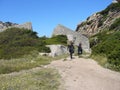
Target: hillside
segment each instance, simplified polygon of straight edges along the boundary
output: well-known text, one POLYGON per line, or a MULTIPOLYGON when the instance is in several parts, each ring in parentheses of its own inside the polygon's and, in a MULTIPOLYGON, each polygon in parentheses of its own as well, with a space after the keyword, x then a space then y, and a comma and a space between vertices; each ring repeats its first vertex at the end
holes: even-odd
POLYGON ((37 50, 35 51, 44 52, 49 52, 50 50, 46 47, 44 46, 46 45, 45 42, 38 37, 36 32, 33 32, 32 30, 16 28, 10 28, 8 29, 7 29, 4 31, 0 33, 0 59, 6 59, 19 58, 25 55, 27 55, 31 53, 31 52, 37 50))
POLYGON ((96 34, 106 29, 112 29, 117 30, 115 29, 120 30, 120 26, 119 24, 115 26, 116 25, 112 25, 116 22, 120 22, 120 3, 113 3, 109 5, 106 9, 96 13, 89 17, 88 17, 86 21, 82 22, 77 26, 76 31, 81 33, 87 36, 91 36, 96 34))

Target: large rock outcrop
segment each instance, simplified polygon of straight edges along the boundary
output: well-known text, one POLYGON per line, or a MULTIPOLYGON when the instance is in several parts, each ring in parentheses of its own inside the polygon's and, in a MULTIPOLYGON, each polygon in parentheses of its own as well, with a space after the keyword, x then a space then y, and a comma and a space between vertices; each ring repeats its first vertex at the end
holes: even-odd
MULTIPOLYGON (((120 18, 120 3, 111 3, 113 4, 111 4, 104 10, 100 12, 96 13, 89 17, 88 17, 86 21, 82 22, 79 24, 78 25, 76 29, 76 31, 81 33, 82 34, 86 35, 87 36, 91 36, 96 34, 103 30, 108 29, 109 29, 109 27, 113 24, 116 19, 120 18)), ((117 1, 119 2, 119 0, 117 1)))
POLYGON ((27 22, 23 24, 18 24, 9 22, 5 22, 5 23, 1 21, 0 22, 0 32, 1 32, 9 28, 17 27, 18 28, 23 28, 27 29, 32 30, 32 23, 31 22, 27 22))
POLYGON ((65 26, 59 24, 54 30, 53 33, 53 35, 66 35, 69 41, 73 41, 74 43, 74 45, 79 45, 77 44, 82 43, 82 47, 85 52, 90 52, 90 49, 89 42, 88 38, 81 34, 70 29, 65 27, 65 26))
POLYGON ((48 55, 54 57, 56 56, 63 55, 68 53, 67 48, 66 46, 60 45, 47 45, 47 47, 49 47, 51 51, 52 52, 48 55))

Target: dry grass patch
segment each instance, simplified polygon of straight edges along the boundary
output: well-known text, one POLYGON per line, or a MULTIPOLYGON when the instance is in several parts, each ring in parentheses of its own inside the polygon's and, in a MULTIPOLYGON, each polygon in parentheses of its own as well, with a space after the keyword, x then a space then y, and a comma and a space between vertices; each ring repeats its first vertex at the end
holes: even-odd
POLYGON ((44 68, 45 69, 41 68, 43 69, 39 68, 35 68, 37 69, 33 69, 25 71, 24 71, 17 73, 13 72, 15 73, 7 74, 1 74, 0 77, 0 89, 3 90, 58 90, 60 84, 59 79, 60 81, 60 77, 57 71, 52 69, 44 68))

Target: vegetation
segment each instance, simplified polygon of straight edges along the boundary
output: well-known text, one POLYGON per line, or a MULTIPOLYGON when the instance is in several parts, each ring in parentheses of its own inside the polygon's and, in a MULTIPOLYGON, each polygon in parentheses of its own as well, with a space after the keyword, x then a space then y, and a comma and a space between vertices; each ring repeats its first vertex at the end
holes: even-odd
POLYGON ((102 32, 96 35, 91 38, 92 39, 91 42, 92 52, 92 56, 94 56, 98 55, 104 57, 105 57, 108 59, 104 61, 104 65, 108 68, 114 69, 115 70, 120 71, 120 31, 105 31, 103 32, 102 32), (98 39, 95 41, 95 43, 93 38, 94 38, 98 39))
POLYGON ((13 72, 17 72, 23 70, 31 69, 36 67, 40 67, 41 65, 45 65, 50 63, 51 62, 53 58, 43 56, 39 56, 36 54, 35 53, 37 52, 33 52, 33 54, 25 56, 22 58, 17 59, 5 60, 0 60, 0 74, 4 74, 13 72))
POLYGON ((65 35, 55 36, 51 38, 48 38, 44 36, 42 37, 38 37, 36 32, 31 31, 31 30, 15 28, 10 28, 5 31, 0 33, 0 84, 0 89, 3 90, 58 90, 60 83, 60 76, 56 70, 47 68, 43 68, 42 66, 48 64, 53 60, 59 59, 67 56, 62 56, 53 58, 51 57, 41 56, 40 57, 39 52, 50 52, 50 49, 46 47, 44 47, 48 44, 64 44, 67 42, 66 37, 65 35), (13 72, 15 73, 12 73, 13 72))
POLYGON ((69 55, 64 55, 53 58, 51 57, 42 56, 38 55, 36 51, 33 52, 29 55, 27 55, 22 58, 17 59, 5 60, 0 60, 0 74, 5 74, 13 72, 18 72, 22 70, 26 70, 31 69, 37 67, 41 67, 41 66, 49 64, 51 61, 56 60, 63 58, 65 58, 69 55))
POLYGON ((41 68, 36 68, 36 69, 25 71, 17 73, 8 74, 4 75, 0 75, 0 89, 3 90, 58 90, 58 88, 60 84, 60 77, 57 71, 56 70, 45 68, 47 69, 41 68))
POLYGON ((110 27, 109 30, 119 30, 120 32, 120 18, 117 18, 114 22, 110 27))
POLYGON ((99 13, 103 15, 103 16, 108 15, 109 11, 113 12, 114 11, 119 11, 120 9, 120 3, 113 3, 110 5, 104 10, 100 12, 99 13))
MULTIPOLYGON (((50 63, 51 59, 52 60, 54 59, 50 57, 39 56, 39 52, 50 52, 50 49, 46 47, 45 46, 49 43, 53 44, 58 43, 66 44, 67 40, 67 37, 65 35, 61 35, 55 36, 51 38, 48 38, 44 36, 42 37, 38 37, 36 32, 31 31, 31 30, 16 28, 10 28, 5 31, 0 33, 0 74, 4 74, 23 70, 28 69, 34 68, 43 65, 50 63)), ((56 59, 59 57, 54 58, 56 59)))
POLYGON ((50 38, 47 38, 45 41, 47 45, 56 44, 61 44, 66 45, 67 43, 67 36, 65 35, 56 35, 58 36, 54 36, 50 38))
MULTIPOLYGON (((94 57, 99 63, 105 67, 118 71, 120 71, 120 18, 117 18, 109 28, 109 30, 103 30, 103 32, 97 34, 92 37, 91 37, 90 41, 90 45, 92 49, 92 57, 94 57)), ((113 4, 111 5, 101 13, 105 12, 103 13, 105 13, 109 11, 110 10, 118 10, 118 7, 120 10, 120 3, 116 3, 118 4, 113 4)))
POLYGON ((32 30, 23 29, 17 28, 12 28, 5 30, 6 31, 0 33, 0 59, 4 59, 19 58, 23 56, 23 55, 27 55, 31 53, 31 52, 35 50, 41 52, 48 52, 50 51, 49 48, 45 47, 45 43, 41 40, 39 38, 37 35, 37 33, 32 31, 32 30))
POLYGON ((118 12, 120 9, 120 3, 113 3, 111 4, 104 10, 100 12, 97 12, 102 15, 102 19, 100 19, 98 26, 98 27, 102 26, 104 21, 107 19, 109 12, 114 12, 114 11, 118 12))
MULTIPOLYGON (((60 77, 57 71, 53 69, 44 68, 41 66, 48 64, 53 60, 56 59, 63 58, 63 56, 53 58, 44 56, 39 56, 39 52, 50 52, 50 49, 45 45, 57 44, 61 44, 66 45, 67 43, 67 37, 64 35, 60 35, 54 36, 50 38, 44 36, 42 37, 38 37, 36 32, 31 31, 31 30, 15 28, 10 28, 5 31, 0 33, 0 84, 0 89, 3 90, 58 90, 59 84, 60 86, 60 80, 59 82, 60 77)), ((118 71, 120 71, 120 22, 120 18, 119 18, 115 20, 115 21, 109 28, 109 30, 105 30, 105 31, 91 37, 90 41, 90 45, 92 49, 92 53, 91 57, 92 57, 98 61, 100 65, 102 65, 105 67, 118 71)), ((101 12, 100 12, 103 16, 98 26, 101 26, 107 17, 109 11, 115 11, 113 10, 119 11, 120 9, 120 3, 116 4, 112 4, 106 8, 106 9, 101 12)), ((85 24, 89 25, 92 21, 88 22, 85 22, 80 25, 85 25, 85 24)), ((7 24, 12 24, 8 22, 7 24)))

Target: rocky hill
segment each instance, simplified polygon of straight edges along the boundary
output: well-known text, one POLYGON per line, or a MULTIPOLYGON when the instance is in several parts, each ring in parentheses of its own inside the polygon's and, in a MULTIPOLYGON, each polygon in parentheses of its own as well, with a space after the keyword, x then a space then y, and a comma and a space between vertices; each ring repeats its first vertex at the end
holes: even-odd
POLYGON ((32 30, 32 26, 31 22, 27 22, 23 24, 18 24, 10 22, 4 22, 0 21, 0 32, 1 32, 7 29, 8 28, 16 27, 19 28, 23 28, 27 29, 32 30))
POLYGON ((86 35, 87 36, 91 36, 97 33, 98 33, 103 30, 108 29, 109 29, 110 26, 114 23, 116 19, 120 19, 120 4, 119 0, 118 1, 117 3, 113 3, 109 5, 106 9, 100 12, 98 12, 89 17, 88 17, 86 21, 82 22, 77 26, 76 31, 81 33, 82 34, 86 35))

